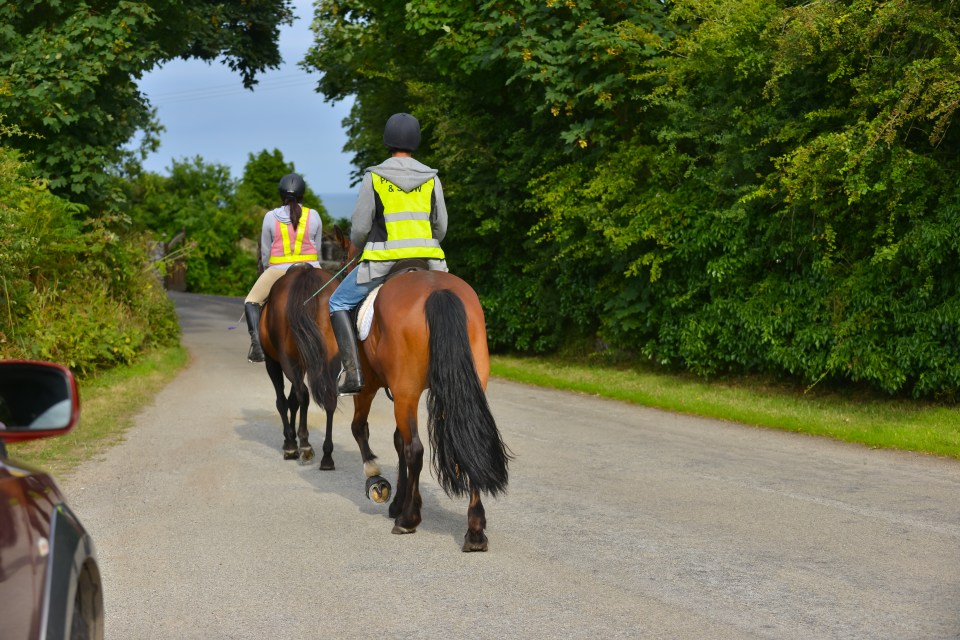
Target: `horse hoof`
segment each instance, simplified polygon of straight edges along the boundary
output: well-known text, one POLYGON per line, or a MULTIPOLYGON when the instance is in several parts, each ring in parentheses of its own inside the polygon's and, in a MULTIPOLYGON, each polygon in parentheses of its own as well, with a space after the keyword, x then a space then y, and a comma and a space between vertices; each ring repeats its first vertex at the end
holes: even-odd
POLYGON ((315 457, 315 453, 311 446, 305 448, 301 448, 299 452, 299 459, 298 461, 300 465, 305 465, 309 464, 313 461, 315 457))
POLYGON ((299 458, 299 454, 298 450, 294 448, 295 449, 283 449, 283 460, 295 460, 299 458))
POLYGON ((366 484, 366 496, 374 502, 380 504, 384 503, 389 499, 391 492, 391 485, 387 480, 380 476, 374 476, 367 479, 366 484))
POLYGON ((403 527, 399 525, 395 525, 392 530, 392 534, 402 535, 405 534, 412 534, 416 532, 416 528, 409 528, 403 527))
POLYGON ((477 536, 473 535, 473 537, 469 531, 465 535, 462 550, 464 552, 476 552, 474 551, 485 552, 488 550, 488 538, 482 533, 477 536))
POLYGON ((395 519, 399 516, 402 511, 402 506, 401 502, 396 498, 391 504, 388 510, 388 516, 395 519))
POLYGON ((328 456, 324 456, 324 457, 321 461, 319 466, 320 470, 335 470, 335 464, 332 458, 328 456))

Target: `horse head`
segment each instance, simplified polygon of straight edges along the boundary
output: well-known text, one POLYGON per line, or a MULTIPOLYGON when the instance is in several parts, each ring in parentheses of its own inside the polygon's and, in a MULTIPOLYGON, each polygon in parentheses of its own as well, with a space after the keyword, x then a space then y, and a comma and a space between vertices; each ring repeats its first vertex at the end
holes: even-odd
POLYGON ((354 245, 350 239, 338 226, 334 226, 334 238, 337 246, 341 248, 344 257, 340 265, 340 271, 345 269, 347 273, 354 268, 358 257, 360 253, 360 249, 354 245))

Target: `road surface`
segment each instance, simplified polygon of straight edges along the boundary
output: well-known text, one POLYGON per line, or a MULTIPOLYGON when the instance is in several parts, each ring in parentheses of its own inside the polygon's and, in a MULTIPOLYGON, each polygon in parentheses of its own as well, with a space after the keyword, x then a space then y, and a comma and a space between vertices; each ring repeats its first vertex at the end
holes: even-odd
MULTIPOLYGON (((490 405, 514 457, 507 496, 486 501, 490 550, 486 553, 461 553, 467 502, 447 498, 425 467, 422 482, 424 521, 415 535, 393 536, 385 507, 366 500, 360 455, 348 429, 353 402, 343 398, 335 422, 335 472, 282 460, 280 423, 265 368, 245 362, 249 337, 241 323, 241 300, 174 293, 192 362, 142 413, 122 444, 84 465, 62 484, 68 499, 96 540, 105 583, 107 638, 116 640, 161 638, 585 638, 858 638, 960 638, 960 464, 952 460, 863 448, 819 439, 660 412, 581 395, 492 380, 488 390, 490 405)), ((371 444, 392 483, 396 470, 390 402, 380 395, 371 418, 371 444)), ((322 411, 311 407, 312 444, 320 448, 322 411)))

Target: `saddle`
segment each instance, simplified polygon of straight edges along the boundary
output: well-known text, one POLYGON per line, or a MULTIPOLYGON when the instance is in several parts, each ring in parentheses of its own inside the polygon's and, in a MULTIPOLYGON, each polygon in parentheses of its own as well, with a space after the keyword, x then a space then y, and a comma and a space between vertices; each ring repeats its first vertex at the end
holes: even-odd
POLYGON ((366 297, 351 313, 356 326, 358 339, 362 341, 368 337, 372 323, 374 302, 381 287, 392 278, 403 273, 414 271, 429 270, 428 260, 417 258, 398 260, 381 284, 374 288, 366 297))
POLYGON ((384 282, 397 275, 411 271, 429 270, 429 265, 427 259, 417 258, 409 258, 407 259, 398 260, 391 269, 384 281, 384 282))

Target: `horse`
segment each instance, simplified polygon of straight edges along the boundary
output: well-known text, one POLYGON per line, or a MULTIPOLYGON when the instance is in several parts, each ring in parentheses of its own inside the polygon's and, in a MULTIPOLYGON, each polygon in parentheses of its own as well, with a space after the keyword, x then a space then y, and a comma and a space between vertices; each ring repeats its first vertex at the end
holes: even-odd
POLYGON ((326 426, 320 470, 334 470, 332 434, 333 415, 337 407, 336 373, 339 369, 337 348, 327 349, 331 341, 336 345, 329 318, 329 297, 338 282, 325 270, 305 264, 292 266, 275 282, 262 309, 259 336, 265 356, 265 366, 276 392, 276 406, 282 420, 284 437, 283 458, 289 460, 296 459, 303 465, 309 464, 316 456, 308 438, 307 418, 310 395, 326 411, 326 426), (284 376, 292 384, 288 397, 284 394, 284 376), (294 431, 298 410, 300 414, 298 431, 294 431))
MULTIPOLYGON (((423 392, 429 389, 427 407, 431 462, 438 481, 449 497, 470 495, 463 551, 487 551, 486 518, 480 493, 496 496, 506 491, 510 456, 489 407, 485 393, 489 374, 489 357, 484 316, 477 293, 462 279, 446 271, 412 270, 388 278, 374 299, 372 327, 359 349, 365 385, 355 398, 351 430, 361 450, 369 497, 383 503, 391 488, 381 476, 368 442, 369 430, 368 417, 375 396, 382 387, 393 400, 395 422, 394 443, 398 458, 397 488, 388 513, 394 520, 393 534, 413 534, 422 520, 419 478, 423 463, 424 447, 418 432, 418 405, 423 392)), ((357 250, 338 228, 334 233, 349 262, 356 258, 357 250)))

